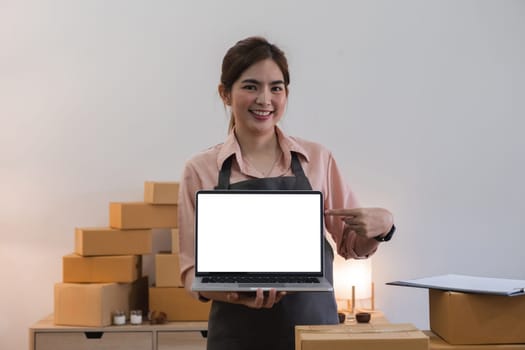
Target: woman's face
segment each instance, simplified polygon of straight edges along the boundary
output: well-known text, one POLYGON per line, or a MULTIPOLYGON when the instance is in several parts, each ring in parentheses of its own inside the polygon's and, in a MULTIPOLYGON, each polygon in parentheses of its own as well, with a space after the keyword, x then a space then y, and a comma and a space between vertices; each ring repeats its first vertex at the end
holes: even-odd
POLYGON ((254 134, 263 134, 269 132, 274 132, 274 127, 279 121, 284 113, 287 101, 287 94, 283 75, 278 65, 271 59, 266 59, 254 64, 244 71, 237 81, 233 85, 230 93, 223 96, 226 104, 230 105, 235 121, 235 127, 237 132, 248 132, 254 134))

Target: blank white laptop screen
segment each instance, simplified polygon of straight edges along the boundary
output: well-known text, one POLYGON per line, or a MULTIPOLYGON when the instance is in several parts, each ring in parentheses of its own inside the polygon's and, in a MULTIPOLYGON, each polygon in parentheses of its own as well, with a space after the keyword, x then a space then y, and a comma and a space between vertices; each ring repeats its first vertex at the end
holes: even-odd
POLYGON ((196 273, 233 272, 273 273, 302 272, 322 273, 322 209, 320 193, 316 192, 309 194, 302 193, 264 192, 258 193, 212 193, 206 192, 197 194, 196 237, 196 273))

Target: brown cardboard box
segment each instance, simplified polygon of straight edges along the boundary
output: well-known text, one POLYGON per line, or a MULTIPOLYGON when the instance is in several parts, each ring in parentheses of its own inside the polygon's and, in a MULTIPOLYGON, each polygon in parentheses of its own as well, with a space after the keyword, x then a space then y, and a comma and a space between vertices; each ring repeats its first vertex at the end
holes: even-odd
POLYGON ((176 228, 171 230, 171 253, 176 254, 178 254, 180 251, 179 236, 179 229, 176 228))
POLYGON ((167 314, 168 321, 203 321, 208 320, 211 302, 202 302, 193 298, 184 288, 176 287, 149 287, 149 306, 151 311, 161 311, 167 314))
POLYGON ((179 186, 179 182, 162 182, 146 181, 144 184, 144 202, 152 204, 178 204, 179 186))
POLYGON ((429 296, 430 326, 432 331, 451 344, 503 344, 516 343, 521 344, 525 343, 525 296, 516 296, 512 297, 506 296, 483 294, 464 293, 429 289, 429 296))
POLYGON ((147 296, 147 277, 143 277, 133 283, 85 283, 81 284, 77 283, 59 283, 55 284, 54 293, 54 321, 56 325, 89 326, 101 327, 110 325, 112 322, 112 313, 117 310, 121 310, 128 314, 131 309, 140 309, 146 312, 148 299, 147 296))
POLYGON ((133 255, 125 255, 84 257, 76 254, 70 254, 63 257, 63 282, 68 283, 95 283, 114 282, 129 283, 138 279, 142 274, 142 261, 141 256, 133 255))
POLYGON ((525 350, 525 344, 497 344, 475 345, 453 345, 446 342, 441 338, 432 332, 430 331, 424 331, 423 333, 429 337, 429 350, 525 350))
POLYGON ((148 229, 146 230, 119 230, 108 228, 77 228, 75 231, 75 253, 84 256, 115 255, 136 255, 151 254, 152 250, 152 231, 148 229))
POLYGON ((333 350, 365 350, 428 350, 428 337, 411 324, 368 324, 342 325, 308 326, 295 326, 295 350, 324 350, 328 349, 333 350))
POLYGON ((110 205, 110 225, 112 228, 127 229, 163 228, 173 228, 178 227, 178 214, 177 205, 156 205, 140 202, 112 202, 110 205))
POLYGON ((181 280, 179 254, 160 253, 155 255, 155 269, 156 283, 155 283, 157 287, 183 287, 183 284, 181 280))

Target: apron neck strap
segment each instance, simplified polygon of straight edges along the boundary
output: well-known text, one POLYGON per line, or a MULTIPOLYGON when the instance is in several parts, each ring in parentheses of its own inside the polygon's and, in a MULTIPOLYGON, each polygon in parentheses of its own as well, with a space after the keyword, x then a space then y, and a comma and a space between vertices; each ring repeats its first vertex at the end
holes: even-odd
MULTIPOLYGON (((223 163, 220 171, 218 175, 218 183, 215 189, 229 189, 230 185, 231 169, 232 164, 235 154, 230 155, 223 163)), ((308 184, 309 183, 304 172, 299 160, 298 156, 296 152, 292 152, 291 167, 293 173, 296 177, 301 179, 305 179, 308 184)))
POLYGON ((229 188, 231 172, 231 167, 233 159, 235 155, 233 154, 227 158, 223 163, 220 171, 218 175, 218 184, 215 189, 227 189, 229 188))

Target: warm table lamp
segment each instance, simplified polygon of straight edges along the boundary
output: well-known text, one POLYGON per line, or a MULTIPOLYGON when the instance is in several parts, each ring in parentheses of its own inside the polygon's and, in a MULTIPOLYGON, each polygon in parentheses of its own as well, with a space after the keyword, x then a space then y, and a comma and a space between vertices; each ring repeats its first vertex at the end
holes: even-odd
POLYGON ((336 298, 338 305, 338 309, 343 312, 347 312, 352 314, 357 310, 365 311, 370 310, 374 310, 374 288, 372 280, 372 272, 371 259, 347 260, 339 256, 334 257, 334 289, 336 298))

